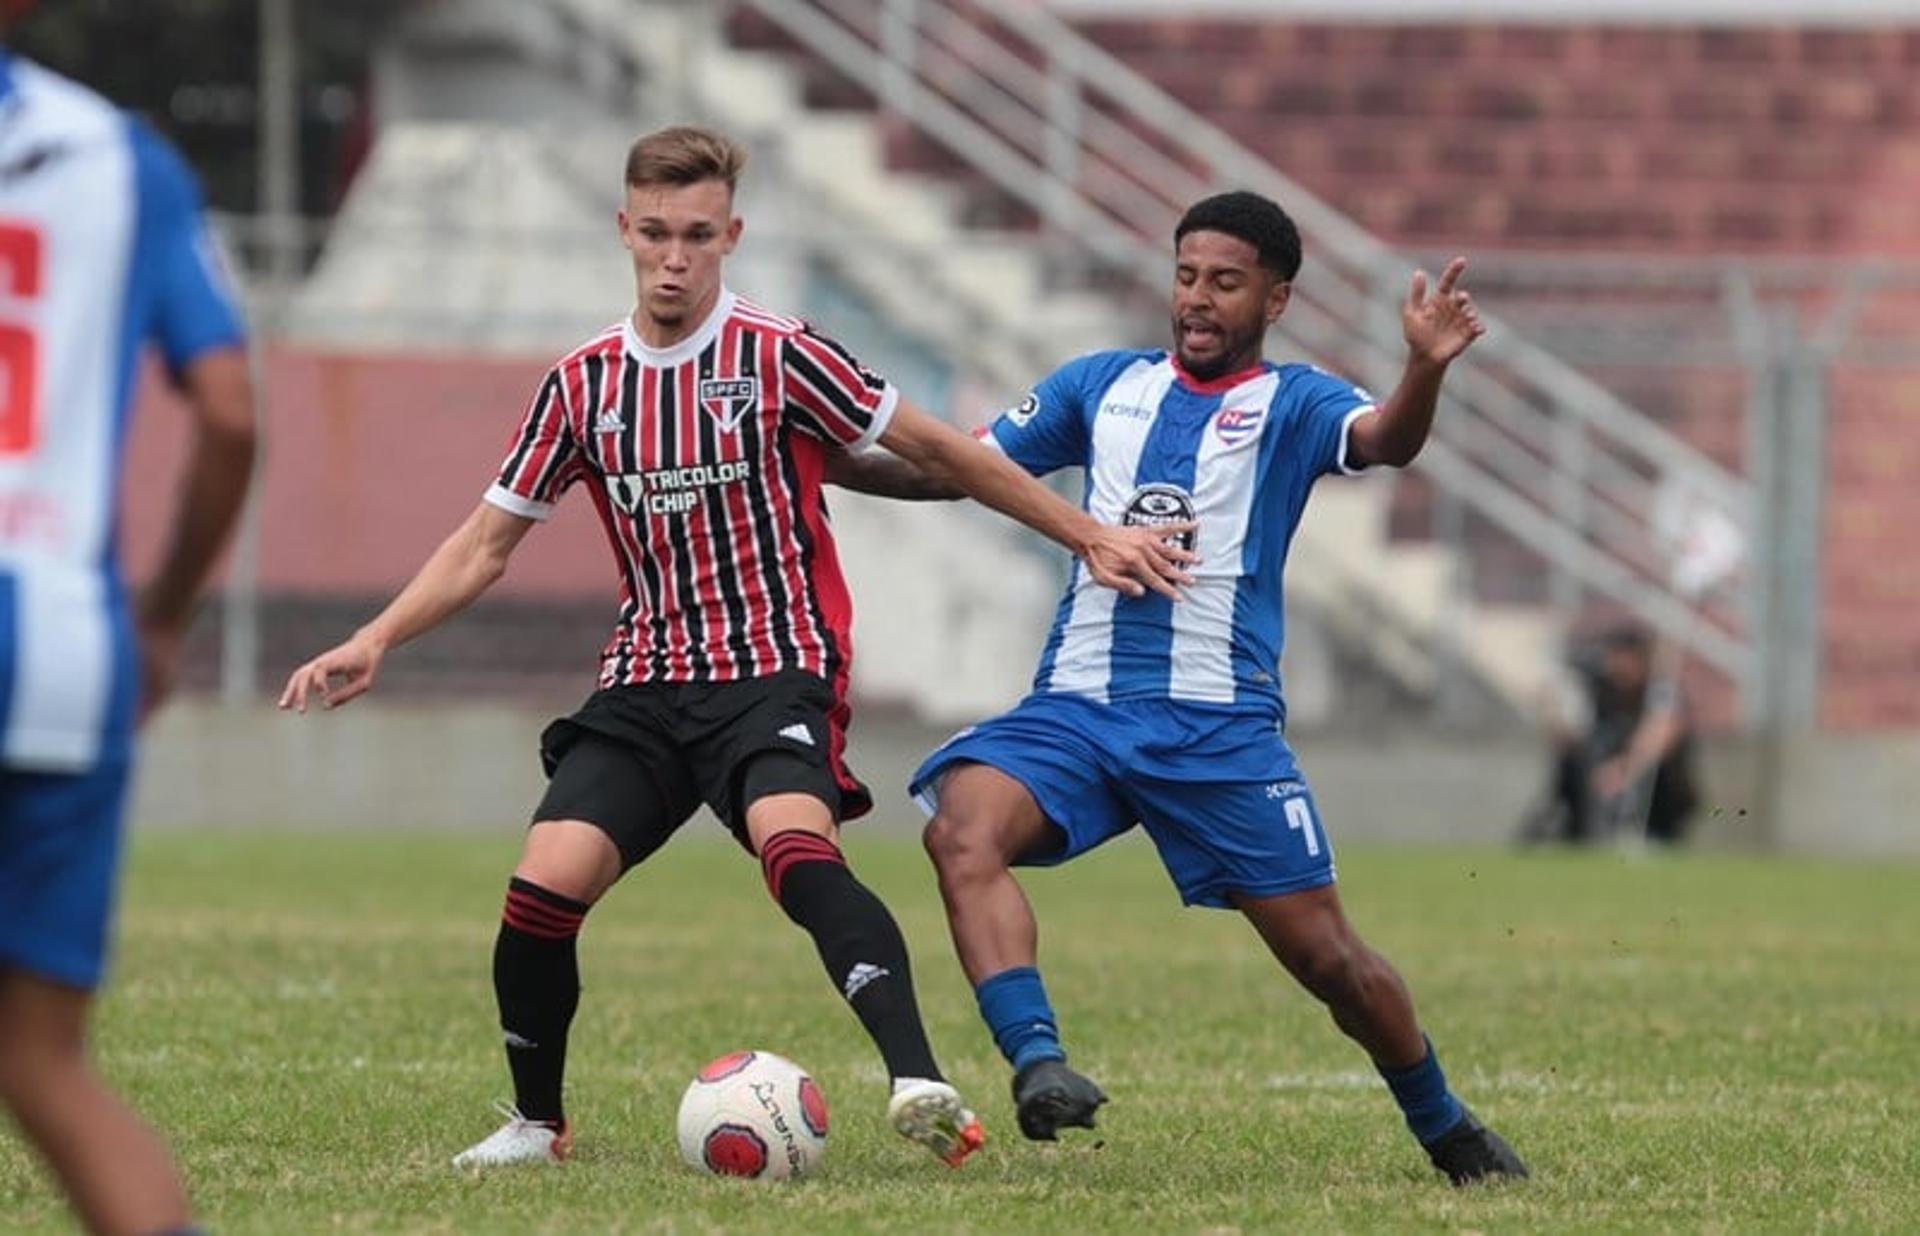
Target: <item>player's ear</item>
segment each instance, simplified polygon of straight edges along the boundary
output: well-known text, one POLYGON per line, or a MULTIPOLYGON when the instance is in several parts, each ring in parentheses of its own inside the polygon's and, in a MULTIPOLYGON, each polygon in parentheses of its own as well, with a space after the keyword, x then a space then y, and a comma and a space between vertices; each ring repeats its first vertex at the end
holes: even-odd
POLYGON ((1291 280, 1276 279, 1269 288, 1266 305, 1265 320, 1270 324, 1277 320, 1284 312, 1290 299, 1291 289, 1291 280))
POLYGON ((737 246, 744 227, 744 218, 737 214, 732 214, 729 219, 727 226, 723 234, 724 238, 723 253, 731 254, 737 246))
POLYGON ((616 224, 619 236, 623 247, 631 251, 632 247, 631 233, 629 216, 624 208, 616 210, 616 224))

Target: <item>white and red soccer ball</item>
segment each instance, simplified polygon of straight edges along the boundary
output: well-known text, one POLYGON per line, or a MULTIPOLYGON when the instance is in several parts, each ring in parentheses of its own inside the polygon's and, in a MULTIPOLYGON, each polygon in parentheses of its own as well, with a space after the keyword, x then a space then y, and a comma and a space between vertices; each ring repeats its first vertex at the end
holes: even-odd
POLYGON ((711 1061, 698 1072, 683 1096, 677 1116, 677 1136, 682 1158, 692 1167, 712 1174, 764 1179, 785 1179, 803 1176, 817 1167, 825 1153, 829 1113, 823 1091, 807 1073, 791 1061, 765 1050, 737 1051, 711 1061))

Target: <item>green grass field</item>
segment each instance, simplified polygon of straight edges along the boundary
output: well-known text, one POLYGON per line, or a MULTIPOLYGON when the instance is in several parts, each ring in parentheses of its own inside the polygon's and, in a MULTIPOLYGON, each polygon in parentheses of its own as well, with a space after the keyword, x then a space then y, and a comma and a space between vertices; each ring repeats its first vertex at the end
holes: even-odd
MULTIPOLYGON (((582 941, 585 994, 572 1045, 571 1110, 581 1130, 576 1158, 564 1168, 473 1176, 450 1170, 446 1159, 496 1123, 489 1102, 508 1093, 488 984, 490 944, 516 837, 152 835, 133 850, 116 982, 103 1006, 96 1046, 107 1070, 173 1138, 207 1218, 218 1232, 1108 1231, 1920 1230, 1920 868, 1692 856, 1663 859, 1454 851, 1350 851, 1341 863, 1349 910, 1409 979, 1458 1090, 1530 1159, 1538 1178, 1524 1187, 1454 1192, 1429 1171, 1364 1060, 1280 974, 1235 916, 1179 909, 1147 846, 1129 842, 1028 882, 1043 919, 1043 958, 1070 1048, 1115 1097, 1095 1137, 1044 1147, 1023 1143, 1014 1125, 1004 1075, 947 945, 928 868, 910 840, 853 834, 851 857, 903 920, 936 1046, 989 1125, 989 1149, 953 1173, 884 1129, 882 1076, 864 1037, 741 853, 711 834, 684 838, 595 910, 582 941), (740 1045, 793 1055, 818 1076, 833 1106, 833 1141, 821 1175, 788 1187, 706 1179, 680 1166, 670 1128, 680 1090, 698 1063, 740 1045)), ((65 1231, 68 1221, 15 1138, 0 1137, 0 1230, 65 1231)))

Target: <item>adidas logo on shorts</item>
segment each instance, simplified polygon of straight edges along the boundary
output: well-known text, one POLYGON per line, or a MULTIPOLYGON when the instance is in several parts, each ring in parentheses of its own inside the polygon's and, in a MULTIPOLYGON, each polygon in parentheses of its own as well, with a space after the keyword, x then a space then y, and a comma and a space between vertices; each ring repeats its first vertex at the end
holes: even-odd
POLYGON ((816 745, 815 740, 809 728, 804 723, 793 723, 779 730, 779 736, 811 747, 816 745))

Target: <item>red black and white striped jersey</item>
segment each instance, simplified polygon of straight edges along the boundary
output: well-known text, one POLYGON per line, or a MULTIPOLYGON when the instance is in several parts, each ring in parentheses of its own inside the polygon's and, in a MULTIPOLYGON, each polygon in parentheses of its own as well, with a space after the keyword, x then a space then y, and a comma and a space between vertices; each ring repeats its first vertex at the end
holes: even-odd
POLYGON ((869 446, 884 432, 898 401, 897 389, 801 320, 768 312, 723 290, 710 316, 690 337, 667 349, 650 348, 625 320, 566 355, 548 372, 532 401, 487 500, 512 513, 543 520, 566 488, 583 482, 596 507, 616 557, 623 595, 618 627, 603 653, 600 685, 736 681, 796 668, 819 674, 843 694, 851 648, 851 605, 832 540, 821 487, 826 450, 869 446))

